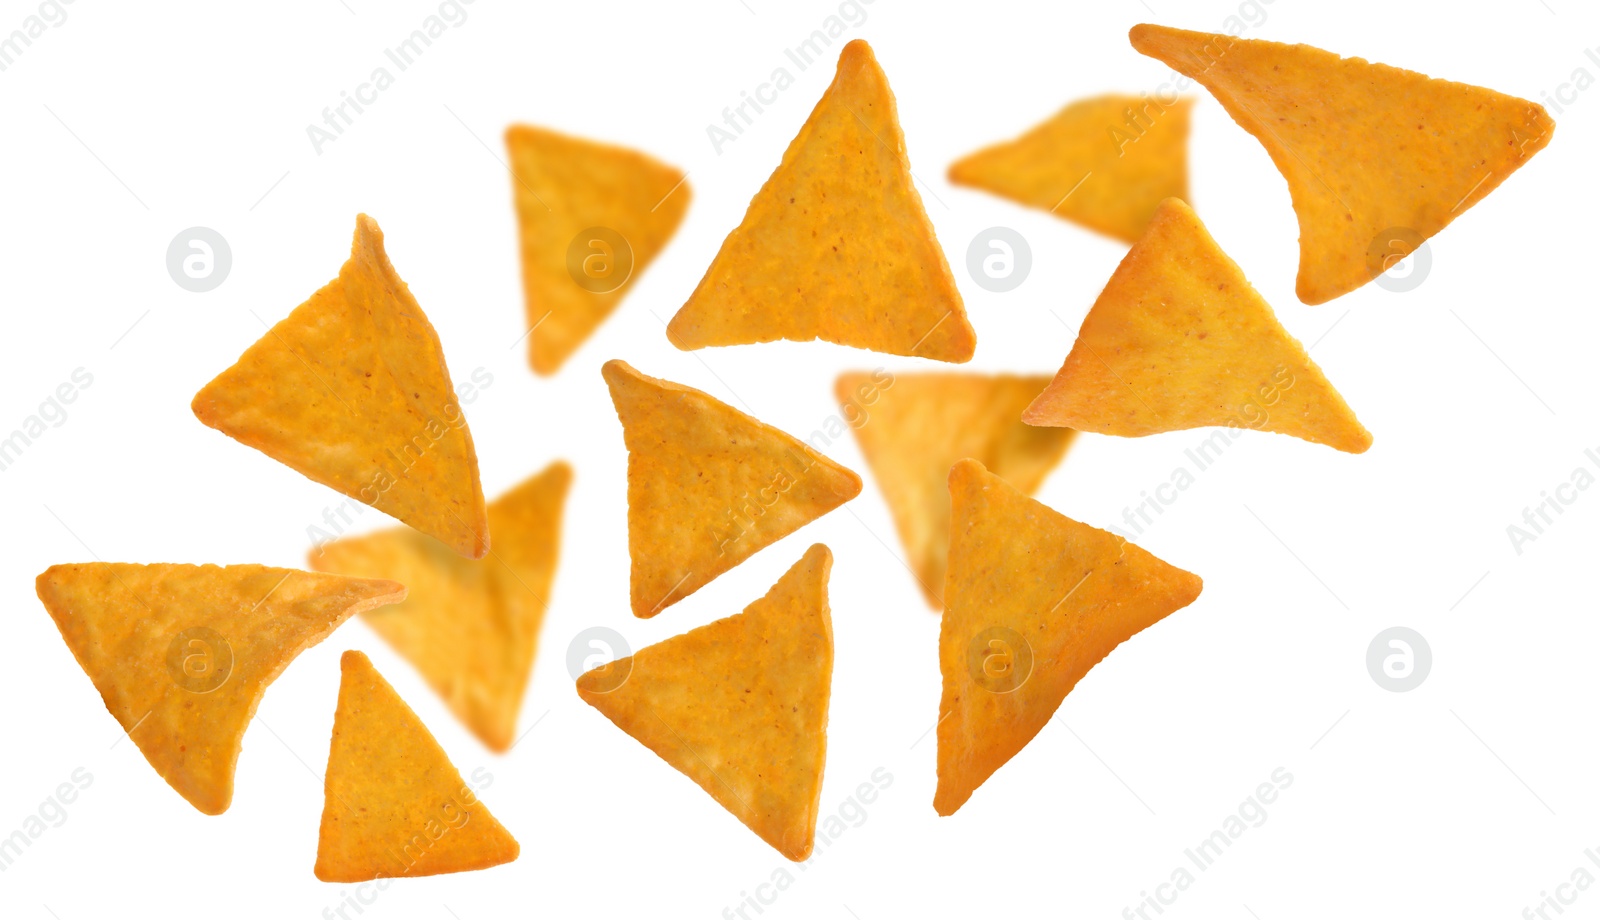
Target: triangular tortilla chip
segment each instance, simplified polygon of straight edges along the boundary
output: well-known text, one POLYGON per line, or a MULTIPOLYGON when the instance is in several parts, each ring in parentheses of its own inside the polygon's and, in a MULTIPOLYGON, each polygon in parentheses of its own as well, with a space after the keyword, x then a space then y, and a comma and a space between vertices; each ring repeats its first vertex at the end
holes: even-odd
POLYGON ((1192 99, 1180 98, 1168 104, 1138 96, 1106 95, 1074 102, 1015 140, 984 148, 952 164, 948 177, 953 184, 976 187, 1051 213, 1130 243, 1136 241, 1159 203, 1167 197, 1188 198, 1187 147, 1192 99))
POLYGON ((1555 124, 1539 104, 1483 88, 1444 80, 1315 48, 1139 24, 1129 32, 1133 47, 1205 85, 1240 126, 1259 139, 1286 180, 1299 222, 1301 257, 1296 293, 1304 303, 1319 304, 1356 289, 1392 267, 1396 256, 1408 254, 1485 196, 1549 142, 1555 124))
POLYGON ((275 326, 195 396, 191 407, 199 420, 322 484, 376 508, 476 559, 485 555, 489 539, 475 450, 434 329, 385 255, 382 231, 370 217, 359 215, 351 255, 337 277, 275 326))
POLYGON ((628 515, 632 610, 637 617, 649 618, 686 597, 756 552, 860 494, 861 478, 795 438, 692 388, 644 375, 618 359, 603 366, 628 448, 628 515))
POLYGON ((950 471, 949 486, 953 507, 950 558, 939 644, 943 690, 937 727, 938 783, 933 806, 940 815, 952 815, 992 773, 1023 749, 1044 726, 1079 680, 1118 645, 1199 597, 1202 579, 1168 564, 1116 536, 1068 518, 1029 498, 970 459, 958 462, 950 471))
POLYGON ((974 457, 1028 495, 1035 491, 1063 456, 1077 433, 1071 429, 1031 427, 1018 420, 1021 412, 1050 380, 1047 376, 955 374, 888 374, 882 372, 841 374, 835 386, 840 405, 857 406, 856 420, 851 421, 855 436, 890 509, 911 566, 930 606, 940 610, 949 542, 950 506, 947 482, 951 465, 963 458, 974 457))
POLYGON ((587 672, 576 681, 579 695, 622 729, 699 785, 755 833, 790 860, 805 860, 812 851, 823 774, 834 645, 826 587, 833 557, 827 547, 817 543, 768 592, 744 611, 643 649, 631 657, 587 672), (627 678, 618 686, 614 676, 620 670, 627 678))
POLYGON ((791 340, 820 340, 882 352, 961 363, 971 359, 977 341, 947 263, 913 182, 893 95, 867 43, 855 39, 842 50, 835 79, 783 156, 781 164, 753 199, 741 225, 731 232, 699 285, 668 326, 669 339, 680 349, 791 340))
POLYGON ((1223 426, 1279 432, 1353 453, 1365 452, 1373 439, 1330 383, 1185 203, 1171 198, 1161 206, 1142 239, 1129 251, 1092 307, 1062 368, 1022 417, 1030 425, 1061 426, 1125 437, 1206 426, 1223 426))
POLYGON ((495 546, 488 559, 465 560, 431 537, 402 528, 336 541, 311 554, 312 567, 322 571, 393 579, 409 586, 405 602, 365 614, 364 620, 420 671, 457 717, 490 748, 503 753, 513 745, 517 718, 532 668, 558 556, 563 505, 571 479, 571 467, 558 461, 487 506, 495 546))
POLYGON ((320 827, 315 873, 321 881, 351 883, 383 878, 414 877, 483 869, 516 860, 521 847, 476 796, 424 724, 360 651, 346 651, 341 658, 342 674, 325 782, 325 804, 320 827))
POLYGON ((266 689, 298 654, 320 641, 353 614, 405 599, 405 586, 391 581, 353 578, 254 565, 113 564, 97 563, 55 565, 36 578, 36 591, 81 667, 89 676, 110 711, 161 777, 203 814, 222 814, 231 804, 235 768, 244 734, 266 689))
MULTIPOLYGON (((520 234, 530 360, 533 370, 542 375, 552 375, 615 309, 636 278, 666 245, 680 223, 692 198, 685 174, 638 151, 574 137, 529 125, 512 125, 505 134, 520 234), (590 286, 579 285, 569 268, 569 250, 578 234, 595 227, 615 231, 627 244, 627 253, 610 252, 614 264, 603 267, 608 277, 590 286)), ((605 248, 583 245, 583 252, 605 254, 605 248)))

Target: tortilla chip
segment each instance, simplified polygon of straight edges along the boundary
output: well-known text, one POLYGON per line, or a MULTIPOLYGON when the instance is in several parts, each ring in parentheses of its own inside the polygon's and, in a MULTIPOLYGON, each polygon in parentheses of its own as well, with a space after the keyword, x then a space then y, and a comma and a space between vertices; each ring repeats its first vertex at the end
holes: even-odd
POLYGON ((948 480, 953 507, 950 559, 945 591, 948 606, 941 622, 940 659, 943 687, 937 731, 938 783, 933 806, 940 815, 952 815, 989 776, 1024 748, 1045 725, 1077 682, 1120 643, 1197 599, 1202 579, 1164 562, 1119 537, 1067 518, 1019 492, 968 458, 953 466, 948 480))
POLYGON ((961 363, 971 359, 977 342, 943 253, 913 182, 892 92, 868 44, 856 39, 843 48, 834 80, 786 152, 781 163, 751 203, 742 224, 730 234, 696 290, 668 326, 669 339, 680 349, 792 340, 821 340, 875 351, 961 363))
POLYGON ((352 253, 337 277, 264 335, 194 397, 191 408, 200 421, 321 483, 376 508, 476 559, 485 555, 489 539, 475 449, 452 384, 437 334, 384 253, 383 235, 375 220, 359 214, 352 253))
POLYGON ((678 227, 692 198, 685 174, 638 151, 574 137, 528 125, 512 125, 505 133, 520 235, 531 367, 541 375, 552 375, 618 306, 636 278, 662 250, 678 227), (617 232, 628 246, 619 254, 615 246, 578 243, 584 254, 605 257, 604 274, 594 285, 579 285, 569 266, 569 252, 579 234, 594 227, 617 232))
POLYGON ((833 556, 825 545, 815 544, 768 592, 742 612, 645 648, 628 659, 587 672, 576 681, 579 695, 623 730, 699 785, 756 834, 792 861, 806 860, 812 850, 823 775, 834 644, 826 589, 833 556), (628 675, 619 687, 612 676, 615 665, 628 675))
POLYGON ((572 474, 567 463, 557 462, 488 505, 488 518, 496 543, 489 559, 465 560, 431 537, 403 528, 336 541, 311 554, 311 567, 323 571, 394 579, 409 586, 406 602, 366 614, 363 619, 419 671, 454 714, 491 749, 505 753, 514 742, 517 717, 531 672, 557 562, 563 507, 572 474))
POLYGON ((1260 140, 1286 180, 1299 222, 1301 258, 1296 291, 1303 303, 1319 304, 1356 289, 1393 266, 1395 256, 1408 254, 1489 193, 1550 141, 1555 124, 1539 104, 1485 89, 1335 54, 1305 45, 1290 45, 1139 24, 1129 32, 1133 47, 1205 85, 1239 125, 1260 140))
POLYGON ((1180 98, 1166 105, 1146 97, 1107 95, 1076 101, 1017 139, 984 148, 954 163, 948 171, 951 183, 979 188, 1056 215, 1130 243, 1137 240, 1160 202, 1168 197, 1188 198, 1187 146, 1192 99, 1180 98))
POLYGON ((1173 198, 1163 203, 1142 239, 1130 250, 1092 307, 1061 370, 1021 416, 1027 424, 1071 428, 1130 437, 1212 425, 1279 432, 1353 453, 1365 452, 1373 440, 1344 401, 1186 204, 1173 198))
POLYGON ((360 651, 346 651, 341 658, 341 680, 325 782, 325 804, 321 820, 315 874, 321 881, 351 883, 383 878, 416 877, 482 869, 516 860, 521 847, 476 796, 423 723, 360 651))
POLYGON ((649 618, 686 597, 758 551, 860 494, 861 478, 791 436, 694 389, 641 374, 623 361, 611 360, 602 368, 620 419, 628 452, 628 515, 632 610, 637 617, 649 618))
POLYGON ((299 653, 319 642, 353 614, 405 599, 406 587, 391 581, 327 575, 257 565, 113 564, 97 563, 54 565, 36 578, 36 591, 81 667, 92 681, 110 711, 162 778, 203 814, 222 814, 231 804, 235 768, 247 728, 266 689, 299 653))
POLYGON ((1028 427, 1019 421, 1019 414, 1051 379, 1045 376, 954 374, 890 374, 880 372, 841 374, 836 383, 836 396, 891 511, 910 564, 930 606, 940 610, 949 542, 950 506, 947 484, 950 466, 964 457, 976 458, 1024 492, 1032 494, 1061 459, 1077 433, 1070 429, 1028 427))

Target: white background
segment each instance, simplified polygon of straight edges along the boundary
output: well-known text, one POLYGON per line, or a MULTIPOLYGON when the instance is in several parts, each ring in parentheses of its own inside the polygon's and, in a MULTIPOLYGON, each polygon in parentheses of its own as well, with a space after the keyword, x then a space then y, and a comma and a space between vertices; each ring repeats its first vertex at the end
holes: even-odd
MULTIPOLYGON (((662 332, 832 77, 832 60, 798 73, 783 55, 838 9, 830 2, 531 4, 481 0, 319 157, 304 133, 438 5, 347 0, 142 5, 79 0, 0 77, 0 429, 8 433, 79 366, 95 378, 68 415, 0 476, 0 835, 8 835, 80 766, 95 782, 0 878, 0 914, 12 918, 190 915, 316 918, 355 890, 311 875, 341 650, 365 649, 466 773, 491 772, 483 799, 523 845, 519 861, 487 871, 396 882, 362 916, 388 918, 720 916, 784 866, 795 878, 762 918, 1005 915, 1116 918, 1169 873, 1279 766, 1294 784, 1166 913, 1172 918, 1518 917, 1600 846, 1593 577, 1600 494, 1592 489, 1518 555, 1505 530, 1600 447, 1593 397, 1595 132, 1600 90, 1564 107, 1552 145, 1432 242, 1433 271, 1414 292, 1363 289, 1315 309, 1293 297, 1298 232, 1284 183, 1262 149, 1207 96, 1194 109, 1193 205, 1376 436, 1361 457, 1269 433, 1241 438, 1137 542, 1206 580, 1200 600, 1134 639, 1091 672, 1040 736, 948 819, 932 811, 937 703, 936 624, 905 568, 887 509, 851 438, 827 450, 868 480, 859 499, 764 551, 650 622, 628 613, 623 438, 597 368, 611 356, 706 391, 802 437, 835 412, 831 382, 842 369, 932 370, 947 366, 812 343, 676 352, 662 332), (185 804, 125 741, 33 594, 33 577, 52 563, 89 560, 304 564, 307 526, 342 498, 195 421, 189 398, 264 331, 337 273, 359 210, 380 220, 392 259, 437 328, 458 383, 481 366, 495 381, 467 410, 490 498, 559 457, 576 466, 560 570, 521 727, 539 724, 508 757, 493 756, 465 731, 406 664, 356 620, 304 655, 271 687, 245 740, 232 810, 209 818, 185 804), (636 648, 742 609, 817 540, 835 550, 831 596, 837 646, 823 814, 883 766, 893 786, 806 870, 789 865, 698 789, 577 699, 563 661, 568 641, 591 624, 619 629, 636 648), (500 132, 518 119, 637 147, 690 171, 694 200, 679 233, 614 315, 555 378, 535 378, 525 364, 517 242, 500 132), (1419 689, 1398 695, 1376 686, 1363 661, 1371 638, 1393 624, 1417 628, 1433 647, 1434 671, 1419 689), (206 295, 181 291, 163 265, 169 240, 199 224, 232 242, 232 276, 206 295), (714 154, 705 127, 782 65, 798 79, 735 143, 714 154)), ((970 370, 1052 372, 1124 248, 1070 224, 945 182, 946 164, 1095 92, 1155 90, 1170 72, 1128 47, 1126 29, 1143 19, 1217 32, 1237 3, 876 3, 846 35, 871 41, 897 95, 913 169, 980 338, 970 370), (1034 272, 1014 293, 988 294, 965 274, 967 242, 992 225, 1012 226, 1032 241, 1034 272)), ((1316 45, 1538 100, 1572 78, 1600 31, 1578 0, 1507 0, 1478 4, 1276 0, 1247 35, 1316 45)), ((1051 507, 1100 527, 1115 524, 1206 435, 1193 430, 1137 440, 1084 436, 1039 495, 1051 507)), ((16 28, 38 4, 4 0, 0 33, 16 28)), ((1568 910, 1600 910, 1600 888, 1568 910)))

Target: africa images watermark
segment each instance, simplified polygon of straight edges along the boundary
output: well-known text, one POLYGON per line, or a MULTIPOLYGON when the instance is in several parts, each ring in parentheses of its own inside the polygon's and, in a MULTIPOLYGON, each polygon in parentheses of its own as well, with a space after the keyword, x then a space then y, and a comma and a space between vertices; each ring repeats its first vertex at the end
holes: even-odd
POLYGON ((378 896, 389 888, 394 877, 405 876, 421 857, 453 829, 459 829, 469 823, 471 816, 468 810, 478 802, 477 794, 493 785, 494 777, 485 767, 479 767, 473 771, 470 778, 460 789, 458 795, 448 798, 440 805, 436 814, 427 818, 415 834, 399 848, 390 847, 388 854, 394 858, 397 870, 396 876, 382 876, 340 892, 340 900, 336 905, 323 908, 320 916, 325 920, 350 920, 361 915, 378 900, 378 896))
MULTIPOLYGON (((741 90, 739 102, 722 110, 722 127, 713 122, 706 125, 706 133, 715 153, 721 156, 725 144, 736 141, 764 110, 778 101, 779 95, 797 82, 787 66, 780 65, 772 70, 767 81, 758 84, 753 91, 741 90)), ((829 60, 828 50, 833 42, 841 38, 848 29, 862 24, 868 19, 865 7, 875 0, 846 0, 837 7, 837 12, 826 17, 819 27, 792 47, 783 51, 786 60, 802 72, 817 62, 829 60)))
POLYGON ((4 472, 16 464, 24 452, 52 428, 59 428, 67 422, 69 415, 67 406, 76 401, 83 390, 89 388, 94 382, 93 375, 81 366, 71 372, 68 380, 61 383, 41 402, 34 413, 29 415, 8 435, 0 435, 0 472, 4 472))
POLYGON ((1171 870, 1168 880, 1153 886, 1155 891, 1141 890, 1136 906, 1124 908, 1121 914, 1122 920, 1153 920, 1178 900, 1179 896, 1196 882, 1197 877, 1190 867, 1202 873, 1208 871, 1249 829, 1262 827, 1268 818, 1268 808, 1294 781, 1294 776, 1281 766, 1271 772, 1269 780, 1258 784, 1253 793, 1240 803, 1235 813, 1227 815, 1216 829, 1193 846, 1183 850, 1184 861, 1171 870))
MULTIPOLYGON (((165 661, 169 676, 174 684, 189 692, 202 695, 213 692, 225 684, 233 672, 235 660, 231 644, 225 637, 208 627, 197 626, 185 629, 175 634, 169 643, 165 661)), ((264 597, 257 602, 257 606, 266 601, 264 597)))
MULTIPOLYGON (((730 546, 740 540, 753 529, 761 518, 810 471, 817 461, 796 451, 791 451, 786 456, 788 463, 771 472, 768 483, 753 494, 747 491, 725 513, 725 520, 719 525, 714 525, 720 555, 726 554, 730 546)), ((840 403, 840 412, 827 417, 805 442, 818 451, 843 435, 847 427, 857 429, 866 424, 870 416, 866 408, 876 403, 883 392, 893 386, 894 376, 881 367, 874 370, 870 379, 862 383, 840 403)))
MULTIPOLYGON (((1125 110, 1126 121, 1121 125, 1109 125, 1110 138, 1120 157, 1125 155, 1127 146, 1140 140, 1160 116, 1180 101, 1182 92, 1188 89, 1194 82, 1192 78, 1173 69, 1168 79, 1157 87, 1153 93, 1140 92, 1145 104, 1136 109, 1131 106, 1125 110)), ((1268 17, 1265 7, 1275 0, 1244 0, 1222 23, 1221 32, 1228 37, 1228 42, 1265 23, 1268 17)), ((1205 58, 1195 57, 1202 73, 1208 69, 1227 53, 1228 47, 1217 47, 1214 40, 1201 48, 1205 58)))
MULTIPOLYGON (((351 90, 341 90, 339 102, 322 110, 321 124, 314 122, 307 124, 305 131, 317 155, 322 155, 325 146, 338 140, 360 115, 396 82, 396 75, 386 65, 380 65, 373 69, 365 82, 360 83, 351 90)), ((427 16, 418 27, 392 47, 383 49, 384 58, 400 72, 406 71, 440 38, 453 28, 458 28, 469 19, 465 7, 475 0, 445 0, 437 6, 437 12, 427 16)))
MULTIPOLYGON (((1587 67, 1580 65, 1573 70, 1568 80, 1559 84, 1551 91, 1541 91, 1541 96, 1546 105, 1557 115, 1564 114, 1566 106, 1571 106, 1579 100, 1581 94, 1595 84, 1596 78, 1587 67)), ((1582 53, 1595 68, 1600 68, 1600 48, 1585 48, 1582 53)))
MULTIPOLYGON (((400 446, 398 455, 391 447, 387 453, 403 478, 432 447, 450 431, 464 428, 467 420, 460 406, 473 404, 481 391, 489 389, 494 384, 494 377, 485 367, 478 367, 471 372, 470 381, 456 385, 457 401, 447 404, 440 419, 430 417, 424 424, 422 432, 400 446)), ((308 524, 306 533, 313 546, 312 553, 319 556, 326 545, 342 536, 354 522, 354 517, 363 514, 367 505, 374 506, 398 480, 388 469, 379 468, 360 490, 356 499, 347 499, 337 505, 324 507, 321 524, 308 524)))
MULTIPOLYGON (((886 767, 879 766, 871 772, 870 782, 864 781, 830 813, 822 817, 816 828, 814 849, 811 855, 797 864, 801 872, 809 871, 820 857, 851 829, 863 827, 869 817, 869 807, 877 802, 883 791, 891 787, 895 778, 886 767)), ((797 879, 788 866, 780 865, 771 872, 767 880, 754 886, 754 890, 739 891, 740 900, 734 907, 725 907, 721 914, 722 920, 750 920, 764 913, 797 879)))
POLYGON ((879 400, 883 392, 893 387, 895 379, 891 372, 879 367, 873 371, 870 379, 858 385, 840 404, 840 413, 828 416, 805 440, 808 445, 819 451, 829 446, 844 435, 846 428, 859 430, 870 420, 870 414, 867 410, 879 400))
POLYGON ((753 492, 747 491, 725 510, 725 519, 720 525, 712 524, 713 538, 717 541, 719 557, 727 554, 730 548, 756 527, 760 519, 812 470, 819 461, 797 451, 791 449, 770 473, 767 484, 753 492))
POLYGON ((72 771, 69 777, 70 782, 62 782, 40 805, 35 813, 25 816, 19 828, 6 837, 0 838, 0 872, 7 871, 21 855, 50 829, 62 827, 68 819, 68 806, 76 802, 81 792, 92 785, 94 777, 86 768, 80 767, 72 771))
POLYGON ((387 852, 394 860, 401 874, 407 874, 441 840, 452 830, 459 830, 470 822, 472 815, 470 809, 478 805, 477 789, 487 787, 493 780, 482 767, 473 774, 473 782, 463 783, 457 793, 438 804, 436 813, 428 816, 413 835, 398 847, 390 847, 387 852), (488 776, 481 786, 475 784, 488 776))
POLYGON ((1243 435, 1245 429, 1262 430, 1271 418, 1268 409, 1281 401, 1283 391, 1293 387, 1297 379, 1284 365, 1278 365, 1268 383, 1257 389, 1256 396, 1241 405, 1236 415, 1193 447, 1185 449, 1184 454, 1193 468, 1182 466, 1174 468, 1167 481, 1141 492, 1141 502, 1124 509, 1123 523, 1132 529, 1131 533, 1113 525, 1107 529, 1129 541, 1140 535, 1196 482, 1198 475, 1215 465, 1225 451, 1243 435))
MULTIPOLYGON (((1575 504, 1584 492, 1596 482, 1596 475, 1583 465, 1573 468, 1567 480, 1540 492, 1540 502, 1523 509, 1521 521, 1507 524, 1506 533, 1516 555, 1522 555, 1527 544, 1535 542, 1564 515, 1567 508, 1575 504)), ((1586 448, 1583 453, 1590 465, 1600 470, 1600 452, 1593 448, 1586 448)))
POLYGON ((44 0, 33 13, 25 17, 17 28, 0 38, 0 73, 15 65, 26 49, 32 47, 35 39, 42 38, 50 28, 60 28, 68 19, 65 6, 73 4, 74 0, 44 0))
MULTIPOLYGON (((1579 896, 1595 884, 1597 878, 1588 866, 1580 864, 1571 870, 1567 881, 1557 884, 1553 893, 1547 890, 1541 890, 1535 906, 1524 908, 1521 914, 1522 920, 1556 920, 1551 911, 1557 916, 1562 914, 1577 901, 1579 896)), ((1582 852, 1585 859, 1595 867, 1600 868, 1600 848, 1587 848, 1582 852)))
POLYGON ((594 674, 586 691, 597 693, 609 693, 621 687, 631 674, 632 658, 631 646, 619 632, 608 627, 595 626, 586 628, 575 635, 567 647, 566 659, 569 675, 575 681, 589 673, 594 674))

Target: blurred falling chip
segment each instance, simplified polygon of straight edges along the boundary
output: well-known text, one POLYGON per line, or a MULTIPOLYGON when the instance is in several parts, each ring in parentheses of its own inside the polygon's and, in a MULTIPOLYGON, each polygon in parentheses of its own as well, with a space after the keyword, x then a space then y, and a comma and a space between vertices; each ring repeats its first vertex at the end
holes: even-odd
POLYGON ((1033 494, 1064 455, 1077 433, 1071 429, 1032 427, 1021 422, 1021 412, 1050 383, 1050 376, 989 375, 956 373, 893 374, 882 370, 869 373, 845 373, 836 381, 836 397, 891 512, 910 565, 931 608, 941 609, 950 524, 950 506, 947 484, 951 466, 963 458, 975 458, 1026 494, 1033 494))
POLYGON ((365 615, 363 619, 421 673, 454 713, 488 747, 503 754, 514 742, 517 719, 533 665, 558 560, 564 502, 573 475, 568 464, 558 461, 489 504, 487 514, 495 545, 490 558, 467 560, 427 535, 401 528, 335 541, 310 554, 311 567, 327 572, 393 579, 409 586, 406 601, 365 615))
POLYGON ((1105 95, 1073 102, 1018 138, 978 150, 952 164, 948 173, 951 183, 978 188, 1055 215, 1130 243, 1136 241, 1161 201, 1169 197, 1188 198, 1188 140, 1192 99, 1177 97, 1167 100, 1145 96, 1105 95))
POLYGON ((520 239, 530 364, 539 375, 553 375, 620 303, 634 279, 656 258, 680 225, 692 197, 684 172, 638 151, 565 135, 539 126, 513 125, 505 132, 520 239))

